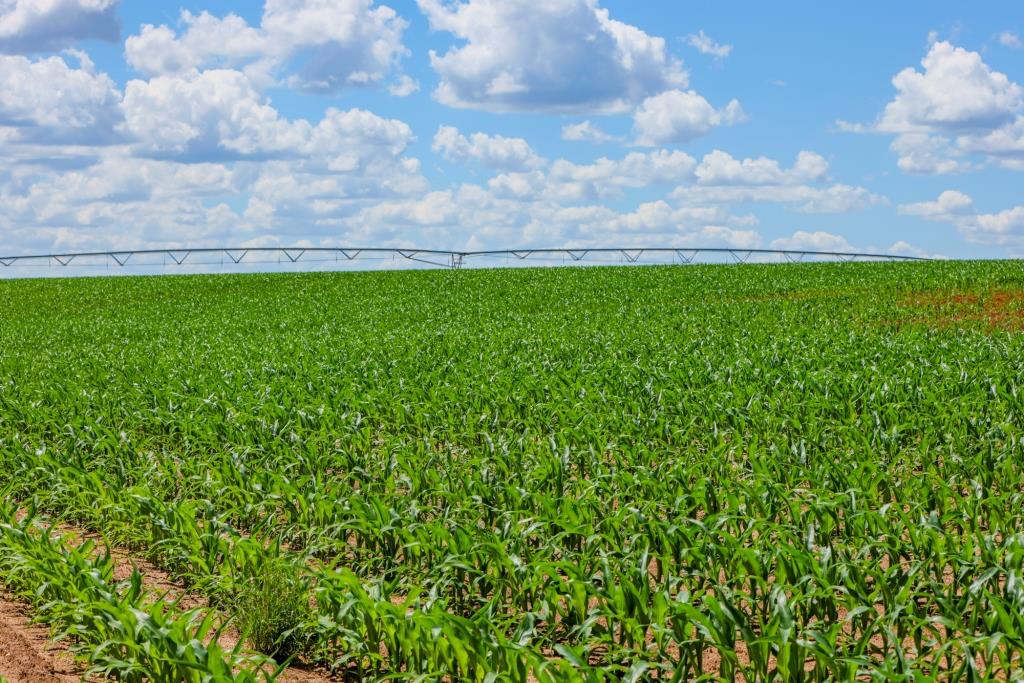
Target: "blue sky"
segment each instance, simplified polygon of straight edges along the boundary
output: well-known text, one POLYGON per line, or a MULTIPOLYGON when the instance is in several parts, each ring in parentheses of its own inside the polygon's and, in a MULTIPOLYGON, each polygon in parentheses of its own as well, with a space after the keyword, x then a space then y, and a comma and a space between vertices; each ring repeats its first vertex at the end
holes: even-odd
POLYGON ((160 3, 108 0, 0 0, 0 253, 224 245, 412 246, 453 249, 576 246, 717 246, 876 250, 956 257, 1024 256, 1024 3, 846 3, 661 2, 481 0, 269 0, 266 4, 219 1, 160 3))

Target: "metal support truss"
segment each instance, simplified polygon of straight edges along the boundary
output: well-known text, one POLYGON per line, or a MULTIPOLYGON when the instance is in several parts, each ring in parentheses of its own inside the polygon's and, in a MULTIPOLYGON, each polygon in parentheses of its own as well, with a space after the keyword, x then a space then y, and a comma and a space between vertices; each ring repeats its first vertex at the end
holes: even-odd
POLYGON ((390 258, 457 270, 474 260, 484 266, 489 259, 525 261, 557 260, 566 263, 638 263, 642 257, 670 259, 672 263, 693 264, 699 255, 716 255, 739 264, 749 263, 754 258, 798 263, 808 257, 845 262, 860 260, 899 261, 920 261, 926 258, 891 254, 802 250, 748 249, 704 247, 655 247, 559 248, 462 251, 402 248, 352 247, 250 247, 242 248, 216 247, 217 248, 153 249, 0 256, 0 270, 21 266, 55 266, 64 268, 89 264, 122 267, 135 267, 181 265, 225 264, 224 256, 234 265, 269 263, 301 264, 327 260, 344 261, 390 258))

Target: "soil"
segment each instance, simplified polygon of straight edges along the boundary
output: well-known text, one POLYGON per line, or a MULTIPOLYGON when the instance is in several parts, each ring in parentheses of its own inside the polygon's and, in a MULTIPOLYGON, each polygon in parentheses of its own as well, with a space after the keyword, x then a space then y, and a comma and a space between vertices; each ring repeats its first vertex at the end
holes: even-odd
MULTIPOLYGON (((80 681, 87 667, 78 662, 63 644, 50 639, 49 629, 44 626, 32 623, 30 608, 7 593, 0 593, 0 677, 10 683, 74 683, 80 681)), ((182 609, 204 608, 208 605, 203 597, 187 590, 163 571, 147 560, 115 548, 110 550, 114 564, 114 578, 119 581, 129 578, 134 570, 138 570, 147 589, 169 601, 177 601, 182 609)), ((328 674, 299 663, 287 668, 276 680, 286 683, 326 683, 333 680, 328 674)), ((97 534, 62 523, 51 528, 53 532, 68 537, 71 542, 82 542, 88 539, 96 540, 98 549, 103 547, 101 537, 97 534)), ((231 649, 238 643, 239 633, 229 627, 222 632, 218 642, 224 648, 231 649)))
POLYGON ((921 315, 912 316, 909 322, 919 322, 942 328, 952 328, 979 325, 990 331, 1024 331, 1024 290, 993 290, 985 293, 949 293, 927 292, 917 294, 904 301, 905 305, 921 311, 921 315))
POLYGON ((32 623, 27 607, 6 593, 0 593, 0 676, 10 683, 74 683, 81 680, 84 670, 63 645, 49 639, 49 631, 46 627, 32 623))

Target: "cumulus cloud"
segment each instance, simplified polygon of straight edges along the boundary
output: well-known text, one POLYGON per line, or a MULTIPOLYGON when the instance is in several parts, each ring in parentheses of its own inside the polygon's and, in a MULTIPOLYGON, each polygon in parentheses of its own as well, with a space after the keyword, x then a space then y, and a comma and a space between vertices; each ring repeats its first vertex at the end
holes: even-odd
POLYGON ((463 43, 442 54, 430 52, 431 63, 441 80, 434 94, 439 101, 450 106, 505 111, 624 112, 644 98, 672 88, 686 87, 688 78, 679 60, 669 55, 663 38, 648 35, 638 28, 613 19, 593 0, 553 0, 539 4, 530 0, 470 0, 448 3, 437 0, 417 0, 433 29, 451 33, 463 43))
POLYGON ((1024 206, 1018 206, 1013 208, 990 214, 978 214, 977 219, 977 228, 972 237, 992 239, 997 243, 1003 243, 1008 240, 1013 240, 1019 244, 1024 240, 1024 206))
MULTIPOLYGON (((360 168, 349 171, 328 171, 323 163, 312 163, 307 159, 285 159, 257 162, 244 160, 186 163, 176 160, 137 158, 127 146, 107 147, 98 162, 86 169, 72 170, 20 166, 6 183, 0 183, 0 221, 18 228, 5 237, 18 245, 75 250, 79 249, 157 246, 168 247, 258 243, 275 244, 311 239, 323 242, 344 238, 338 227, 365 207, 423 195, 429 190, 415 160, 391 157, 386 150, 362 152, 360 168), (228 208, 228 200, 245 208, 228 208)), ((365 137, 367 123, 357 109, 330 117, 331 125, 316 126, 337 139, 354 135, 365 137)))
POLYGON ((185 157, 195 159, 210 159, 218 156, 275 155, 284 154, 298 147, 309 135, 309 126, 304 122, 291 122, 282 118, 275 109, 265 102, 242 73, 228 69, 207 70, 192 77, 161 76, 148 81, 134 80, 127 84, 124 98, 125 130, 135 138, 142 149, 157 155, 185 157))
POLYGON ((407 97, 420 89, 420 84, 414 79, 406 75, 400 75, 397 80, 388 87, 389 93, 397 97, 407 97))
POLYGON ((73 143, 104 144, 115 138, 114 129, 120 119, 120 94, 112 80, 105 74, 96 72, 91 61, 82 53, 76 53, 80 65, 76 69, 63 57, 55 56, 33 60, 27 57, 0 55, 0 125, 16 129, 15 141, 52 145, 73 143))
POLYGON ((805 185, 785 186, 712 186, 678 187, 671 195, 674 199, 696 204, 720 203, 725 204, 754 202, 759 203, 777 203, 791 206, 793 210, 804 213, 843 213, 886 204, 887 199, 862 187, 837 184, 825 187, 814 187, 805 185))
POLYGON ((898 156, 897 166, 906 173, 935 175, 969 171, 974 166, 953 143, 950 139, 941 135, 926 133, 905 133, 896 137, 890 146, 898 156))
POLYGON ((903 204, 897 207, 898 213, 902 214, 922 217, 947 219, 953 216, 964 216, 974 214, 974 205, 971 197, 959 191, 948 190, 941 193, 936 201, 931 201, 903 204))
POLYGON ((973 154, 1011 168, 1018 166, 1024 158, 1024 89, 1004 74, 993 70, 983 61, 980 54, 942 41, 933 42, 921 63, 923 71, 907 67, 891 80, 898 94, 887 105, 877 121, 871 127, 839 122, 840 129, 849 131, 868 130, 896 135, 891 147, 899 156, 898 165, 904 172, 938 174, 966 171, 975 167, 968 157, 973 154))
POLYGON ((770 244, 771 249, 800 251, 802 250, 815 251, 843 252, 848 253, 859 251, 843 236, 823 231, 798 231, 790 236, 773 240, 770 244))
POLYGON ((648 153, 633 152, 618 160, 614 160, 603 157, 589 164, 576 164, 563 159, 556 160, 551 166, 543 189, 548 196, 564 200, 589 200, 622 196, 623 190, 641 188, 656 184, 683 182, 689 178, 695 165, 695 159, 680 151, 658 150, 648 153))
POLYGON ((719 125, 729 125, 743 120, 745 116, 739 102, 734 99, 721 110, 715 109, 705 98, 693 91, 670 90, 644 100, 633 115, 633 124, 636 146, 655 146, 673 143, 684 143, 706 134, 719 125))
POLYGON ((941 192, 937 200, 905 204, 898 206, 898 212, 905 215, 918 216, 928 220, 950 223, 970 242, 988 245, 1008 247, 1018 252, 1024 248, 1024 206, 1019 206, 993 213, 984 213, 978 211, 972 198, 963 192, 952 190, 941 192))
POLYGON ((863 188, 842 184, 827 185, 828 162, 816 153, 805 151, 799 153, 792 167, 786 169, 776 160, 763 157, 738 159, 718 149, 706 154, 694 171, 694 183, 677 187, 672 194, 672 198, 694 204, 761 202, 786 204, 798 211, 808 213, 838 213, 862 209, 887 203, 886 199, 863 188))
POLYGON ((328 171, 349 172, 360 168, 367 150, 384 150, 392 157, 399 155, 414 138, 405 122, 385 119, 363 110, 341 111, 329 108, 321 121, 314 125, 303 119, 290 120, 282 116, 255 88, 243 73, 227 69, 214 69, 188 76, 161 76, 146 81, 134 80, 127 84, 123 103, 124 119, 123 131, 134 138, 140 151, 151 156, 196 161, 245 158, 260 159, 307 157, 322 162, 328 171))
POLYGON ((820 230, 811 231, 797 230, 792 235, 775 239, 770 242, 770 248, 791 251, 810 251, 835 252, 849 254, 876 254, 880 253, 938 259, 946 258, 939 254, 930 253, 905 241, 897 241, 887 247, 880 247, 871 245, 863 246, 855 246, 844 236, 820 230))
POLYGON ((892 81, 897 93, 895 99, 887 105, 876 127, 883 132, 901 133, 926 132, 944 130, 955 132, 993 129, 1012 121, 1024 102, 1024 90, 1001 73, 993 71, 983 61, 978 53, 969 51, 946 42, 935 42, 922 62, 923 73, 909 67, 898 73, 892 81))
POLYGON ((0 215, 9 217, 17 233, 11 237, 28 246, 37 244, 47 249, 70 250, 104 247, 175 246, 185 244, 207 244, 237 230, 243 223, 216 198, 239 192, 244 184, 244 175, 218 164, 183 164, 126 157, 124 147, 108 147, 101 151, 98 162, 86 169, 63 171, 32 169, 0 188, 0 215))
POLYGON ((758 223, 754 216, 736 216, 721 208, 675 208, 663 201, 644 203, 629 211, 620 212, 603 205, 564 206, 552 201, 523 201, 501 196, 476 185, 464 185, 453 191, 435 192, 420 199, 387 201, 364 210, 344 221, 345 229, 353 233, 391 240, 410 234, 410 230, 465 248, 475 249, 514 244, 530 247, 563 246, 573 247, 658 245, 673 246, 713 245, 726 247, 753 248, 761 244, 761 234, 750 228, 758 223))
POLYGON ((464 162, 471 159, 478 161, 491 168, 507 171, 522 171, 539 168, 545 164, 545 160, 534 152, 526 140, 498 135, 492 136, 479 132, 471 134, 468 138, 451 126, 440 126, 434 137, 432 149, 443 154, 447 160, 464 162))
POLYGON ((669 196, 685 205, 699 207, 753 202, 783 204, 795 211, 807 213, 843 213, 887 204, 889 200, 862 187, 828 183, 828 162, 818 154, 805 151, 798 154, 792 166, 785 169, 778 161, 764 157, 739 159, 719 150, 708 153, 699 163, 683 151, 662 149, 645 153, 633 152, 620 159, 602 157, 592 162, 581 164, 562 159, 553 160, 544 170, 501 173, 490 180, 488 186, 496 195, 524 199, 542 199, 564 203, 615 199, 623 197, 627 191, 663 184, 676 187, 669 196))
POLYGON ((950 258, 942 253, 932 252, 909 243, 904 240, 898 240, 885 249, 885 253, 896 255, 912 256, 912 257, 942 260, 950 258))
POLYGON ((827 176, 828 162, 821 156, 812 152, 802 151, 798 154, 794 166, 789 169, 783 169, 777 160, 762 157, 739 160, 720 150, 714 150, 703 158, 695 173, 700 184, 711 185, 788 185, 821 181, 827 176))
POLYGON ((561 139, 569 141, 587 141, 595 143, 602 143, 611 141, 615 139, 613 136, 607 134, 598 126, 587 120, 574 124, 568 124, 562 127, 561 132, 561 139))
POLYGON ((265 49, 265 37, 260 30, 249 26, 246 20, 236 15, 229 15, 220 19, 204 11, 196 16, 184 9, 181 14, 181 21, 186 28, 180 37, 168 26, 143 25, 139 34, 128 37, 125 43, 125 53, 129 66, 148 76, 171 75, 190 72, 201 66, 222 65, 237 65, 262 55, 265 49))
POLYGON ((689 34, 686 39, 687 43, 696 49, 702 54, 712 56, 718 59, 723 59, 729 55, 733 49, 733 45, 715 43, 702 29, 696 34, 689 34))
MULTIPOLYGON (((289 86, 313 92, 334 93, 348 87, 372 85, 380 82, 397 69, 399 61, 407 52, 401 41, 406 22, 387 6, 374 6, 373 0, 267 0, 259 27, 250 26, 246 20, 234 14, 218 17, 204 11, 196 15, 183 9, 180 19, 183 28, 179 34, 167 26, 144 25, 139 33, 128 38, 125 45, 126 58, 131 66, 147 76, 178 75, 201 68, 228 67, 243 69, 254 82, 271 84, 280 79, 289 86)), ((400 76, 390 88, 398 94, 410 94, 415 88, 415 81, 400 76)))
POLYGON ((998 39, 1001 45, 1009 48, 1016 49, 1024 48, 1024 41, 1022 41, 1018 34, 1011 31, 1004 31, 999 34, 998 39))
POLYGON ((0 0, 0 53, 32 53, 62 49, 79 40, 94 39, 114 42, 119 38, 120 29, 116 13, 119 0, 0 0))
POLYGON ((1016 118, 1014 122, 994 130, 979 134, 962 136, 956 140, 959 148, 967 152, 982 154, 997 159, 999 164, 1005 168, 1021 170, 1024 163, 1024 114, 1016 118))
MULTIPOLYGON (((640 204, 635 210, 617 215, 610 219, 607 227, 619 231, 627 232, 660 233, 669 232, 681 226, 692 227, 719 226, 718 227, 742 228, 754 226, 759 222, 754 215, 734 215, 720 207, 675 207, 662 200, 640 204)), ((758 236, 755 241, 760 241, 758 236)))

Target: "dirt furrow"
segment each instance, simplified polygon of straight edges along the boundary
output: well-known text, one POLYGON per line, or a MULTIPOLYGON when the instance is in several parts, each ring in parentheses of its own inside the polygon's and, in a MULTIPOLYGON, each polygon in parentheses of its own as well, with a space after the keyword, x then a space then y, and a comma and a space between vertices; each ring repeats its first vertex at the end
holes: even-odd
MULTIPOLYGON (((0 593, 0 675, 10 683, 24 682, 29 683, 80 681, 85 670, 61 644, 50 640, 47 627, 31 623, 30 608, 7 594, 0 593)), ((115 547, 109 549, 114 563, 114 578, 119 581, 126 580, 137 570, 146 589, 154 595, 163 595, 167 601, 176 601, 181 609, 206 608, 208 604, 204 597, 191 591, 172 579, 168 573, 147 560, 115 547)), ((333 680, 327 673, 316 670, 300 662, 288 668, 276 679, 284 683, 326 683, 333 680)), ((96 541, 98 552, 106 546, 99 534, 62 522, 49 526, 50 532, 67 538, 73 544, 91 540, 96 541)), ((221 632, 218 643, 226 649, 231 649, 239 642, 240 634, 230 626, 221 632)))
POLYGON ((46 627, 33 623, 27 606, 5 593, 0 593, 0 676, 10 683, 73 683, 81 680, 84 669, 65 647, 49 638, 49 632, 46 627))

